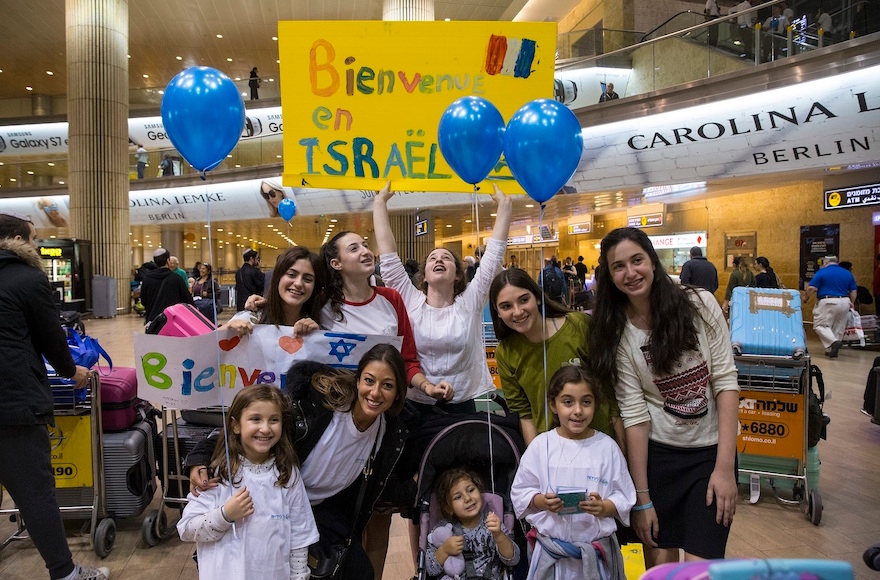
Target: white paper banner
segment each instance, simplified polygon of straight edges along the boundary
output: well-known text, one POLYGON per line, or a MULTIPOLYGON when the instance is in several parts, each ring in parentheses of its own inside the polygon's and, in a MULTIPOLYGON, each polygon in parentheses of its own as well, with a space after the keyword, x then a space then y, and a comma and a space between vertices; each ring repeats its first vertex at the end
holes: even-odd
POLYGON ((400 350, 403 338, 395 336, 351 334, 325 331, 315 332, 305 337, 294 337, 292 326, 256 325, 252 334, 240 338, 231 329, 199 336, 182 338, 137 334, 134 341, 135 361, 138 377, 138 396, 155 404, 170 408, 189 409, 224 404, 228 406, 239 390, 255 384, 271 384, 284 389, 285 374, 293 362, 303 360, 321 362, 337 368, 355 369, 362 356, 376 344, 391 344, 400 350))

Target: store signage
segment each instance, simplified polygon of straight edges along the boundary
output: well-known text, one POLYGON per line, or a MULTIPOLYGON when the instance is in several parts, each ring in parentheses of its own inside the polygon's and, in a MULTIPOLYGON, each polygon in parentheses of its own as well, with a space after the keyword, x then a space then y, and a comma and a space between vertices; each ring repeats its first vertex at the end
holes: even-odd
MULTIPOLYGON (((298 21, 281 21, 278 29, 282 84, 282 104, 288 129, 284 135, 284 184, 299 186, 304 180, 313 187, 379 189, 390 178, 398 189, 473 193, 474 187, 456 176, 439 151, 437 132, 439 120, 451 103, 464 96, 478 95, 492 102, 506 121, 525 103, 538 98, 552 98, 556 33, 556 23, 508 22, 298 21)), ((505 191, 521 192, 505 164, 498 164, 488 178, 505 180, 505 191)))
POLYGON ((62 248, 52 248, 40 247, 39 252, 41 256, 50 257, 62 257, 62 248))
POLYGON ((872 225, 876 226, 880 226, 880 212, 874 212, 872 215, 872 225))
POLYGON ((651 214, 629 216, 627 220, 627 226, 630 227, 641 228, 662 226, 664 222, 664 213, 653 213, 651 214))
POLYGON ((704 248, 706 247, 706 232, 694 232, 696 233, 670 235, 666 236, 648 236, 655 249, 673 249, 690 248, 697 246, 704 248))
POLYGON ((568 224, 568 231, 569 235, 586 234, 591 233, 592 229, 592 222, 584 222, 586 223, 568 224))
POLYGON ((880 184, 872 184, 867 185, 824 191, 824 208, 828 210, 857 207, 880 204, 880 184))
POLYGON ((578 192, 612 191, 619 188, 647 187, 657 183, 693 182, 734 175, 738 177, 755 176, 765 178, 769 173, 795 171, 844 164, 871 163, 877 160, 880 147, 880 135, 874 130, 880 110, 880 65, 835 75, 833 82, 823 78, 760 92, 760 100, 752 92, 743 96, 651 115, 641 115, 618 122, 590 126, 585 138, 585 150, 589 150, 571 182, 578 192))
POLYGON ((415 235, 418 236, 426 235, 428 232, 428 224, 427 220, 420 220, 415 223, 415 235))

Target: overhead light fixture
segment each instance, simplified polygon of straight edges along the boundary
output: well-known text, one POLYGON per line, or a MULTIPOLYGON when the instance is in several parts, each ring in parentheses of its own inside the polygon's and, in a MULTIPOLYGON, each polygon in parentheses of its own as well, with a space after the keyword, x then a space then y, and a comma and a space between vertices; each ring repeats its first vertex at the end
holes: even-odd
POLYGON ((29 86, 27 86, 25 87, 27 91, 33 91, 33 87, 29 86))
POLYGON ((223 35, 222 34, 218 34, 217 33, 216 38, 221 39, 223 38, 223 35))
POLYGON ((46 74, 50 76, 51 76, 55 74, 51 71, 47 70, 46 73, 46 74))
POLYGON ((227 62, 231 62, 234 60, 230 57, 227 57, 227 62))
POLYGON ((181 61, 182 61, 182 56, 175 56, 176 60, 181 61))
POLYGON ((142 75, 145 79, 149 78, 149 75, 145 74, 142 75))
POLYGON ((278 39, 278 37, 276 36, 274 36, 270 38, 274 41, 277 41, 278 39))

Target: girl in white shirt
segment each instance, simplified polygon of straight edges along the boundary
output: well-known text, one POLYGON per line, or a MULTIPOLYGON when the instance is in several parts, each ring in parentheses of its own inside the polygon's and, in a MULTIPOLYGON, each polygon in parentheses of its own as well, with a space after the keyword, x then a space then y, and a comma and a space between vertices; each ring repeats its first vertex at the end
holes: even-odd
POLYGON ((181 540, 197 542, 200 579, 306 580, 310 577, 307 562, 308 546, 318 541, 319 536, 303 481, 297 468, 297 458, 291 441, 292 415, 289 398, 274 386, 258 385, 239 391, 230 406, 226 426, 227 442, 218 441, 210 466, 220 477, 220 485, 197 495, 191 494, 177 527, 181 540))
POLYGON ((615 536, 617 518, 626 525, 637 495, 623 454, 613 439, 590 426, 597 404, 602 401, 595 382, 580 365, 566 365, 557 370, 549 382, 547 397, 558 427, 538 435, 523 455, 511 489, 511 499, 517 517, 526 519, 538 531, 528 578, 537 579, 551 578, 596 580, 600 579, 625 580, 620 544, 615 536))
MULTIPOLYGON (((508 235, 513 202, 495 185, 493 198, 497 205, 495 225, 473 280, 468 285, 461 260, 445 248, 439 247, 432 250, 421 265, 415 281, 409 279, 397 251, 389 217, 387 204, 394 195, 389 181, 375 196, 373 210, 375 234, 383 280, 386 285, 398 291, 404 300, 411 324, 421 368, 429 381, 439 384, 446 380, 451 386, 454 394, 446 408, 451 410, 474 411, 473 399, 496 389, 488 369, 482 337, 482 312, 487 303, 490 285, 495 275, 501 271, 508 235)), ((420 404, 433 405, 438 400, 417 390, 411 390, 407 397, 420 404)))

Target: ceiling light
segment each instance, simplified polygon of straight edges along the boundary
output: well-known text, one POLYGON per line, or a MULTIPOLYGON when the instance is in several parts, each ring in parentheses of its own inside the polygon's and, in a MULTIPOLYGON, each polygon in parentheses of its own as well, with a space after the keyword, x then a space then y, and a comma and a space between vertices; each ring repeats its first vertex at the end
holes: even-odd
POLYGON ((51 162, 50 163, 49 161, 48 166, 53 167, 55 166, 55 163, 51 162))
MULTIPOLYGON (((280 64, 280 60, 276 60, 276 64, 280 64)), ((0 72, 2 72, 1 70, 0 72)))
POLYGON ((235 80, 236 81, 240 81, 241 79, 241 77, 235 77, 234 81, 235 80))
POLYGON ((447 229, 448 228, 452 228, 452 224, 446 224, 447 229))
POLYGON ((496 213, 492 213, 491 212, 490 217, 497 217, 497 214, 496 213))
POLYGON ((223 38, 223 35, 222 34, 218 34, 217 33, 216 38, 221 39, 223 38))
POLYGON ((283 156, 279 154, 275 156, 277 157, 275 158, 281 159, 282 157, 283 156))
POLYGON ((337 223, 338 220, 336 219, 331 219, 331 221, 330 219, 331 223, 337 223))
POLYGON ((207 238, 203 236, 201 238, 202 240, 206 240, 207 238))
POLYGON ((270 82, 274 82, 274 78, 269 78, 268 81, 270 82))
POLYGON ((131 55, 129 54, 127 54, 127 58, 130 59, 131 57, 131 55))
POLYGON ((277 41, 278 39, 278 37, 276 36, 274 36, 270 38, 274 41, 277 41))
POLYGON ((18 180, 15 178, 10 178, 11 183, 12 182, 16 182, 18 180))
POLYGON ((230 57, 229 56, 226 60, 228 61, 226 62, 233 62, 233 59, 230 57))
POLYGON ((64 185, 65 183, 65 181, 59 181, 59 184, 64 185))
POLYGON ((149 78, 149 75, 145 74, 142 75, 145 79, 149 78))
POLYGON ((29 86, 27 86, 25 87, 27 91, 33 91, 33 87, 29 86))
POLYGON ((182 60, 182 56, 176 56, 176 58, 175 56, 176 60, 180 61, 182 60))
POLYGON ((50 76, 51 76, 55 74, 51 71, 47 70, 46 73, 46 74, 50 76))
POLYGON ((34 172, 30 170, 26 172, 28 173, 26 174, 30 175, 34 175, 34 172))
POLYGON ((528 208, 532 208, 535 206, 532 204, 526 204, 525 207, 528 208))
POLYGON ((464 221, 466 222, 464 223, 472 223, 472 220, 468 219, 464 221))

